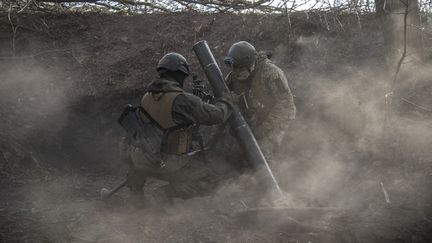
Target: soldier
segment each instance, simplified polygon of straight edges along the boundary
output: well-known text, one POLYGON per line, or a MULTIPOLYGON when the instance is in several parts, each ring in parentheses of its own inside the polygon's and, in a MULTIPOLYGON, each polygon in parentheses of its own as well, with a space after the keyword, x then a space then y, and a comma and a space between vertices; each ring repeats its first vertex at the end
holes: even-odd
POLYGON ((268 156, 281 145, 282 140, 288 128, 289 121, 295 118, 296 113, 296 109, 288 82, 282 70, 269 60, 267 53, 263 52, 257 52, 253 45, 245 41, 240 41, 231 46, 226 57, 224 58, 224 62, 232 71, 227 75, 226 81, 231 91, 237 95, 237 103, 243 115, 247 121, 266 156, 268 156))
POLYGON ((189 66, 185 58, 177 53, 169 53, 161 58, 156 68, 160 76, 149 84, 141 101, 141 107, 139 113, 140 120, 154 125, 153 139, 141 146, 135 146, 131 144, 124 137, 120 143, 121 159, 130 166, 127 184, 135 198, 141 200, 143 196, 143 187, 148 176, 167 181, 168 185, 162 187, 158 194, 162 193, 164 198, 170 199, 176 197, 184 199, 205 194, 215 187, 216 183, 215 175, 199 157, 187 156, 192 150, 192 132, 195 126, 202 124, 209 125, 224 123, 229 117, 231 113, 231 103, 228 96, 218 100, 213 104, 208 104, 195 95, 186 92, 182 89, 184 81, 190 75, 189 66), (155 144, 157 148, 152 150, 155 144))

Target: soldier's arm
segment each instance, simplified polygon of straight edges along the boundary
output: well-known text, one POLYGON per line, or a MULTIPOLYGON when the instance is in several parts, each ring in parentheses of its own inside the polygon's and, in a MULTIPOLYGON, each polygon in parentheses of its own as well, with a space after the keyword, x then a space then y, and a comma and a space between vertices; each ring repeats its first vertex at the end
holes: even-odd
POLYGON ((176 98, 174 102, 173 107, 174 119, 180 119, 184 121, 188 121, 193 123, 205 125, 212 125, 222 123, 228 119, 231 114, 231 109, 229 101, 218 100, 213 104, 209 104, 204 102, 198 97, 187 93, 183 93, 176 98))
POLYGON ((275 67, 274 72, 268 75, 267 76, 265 81, 270 92, 274 95, 275 99, 275 103, 272 107, 268 107, 270 110, 268 116, 262 124, 260 124, 257 130, 259 131, 258 137, 263 136, 269 137, 273 139, 281 140, 281 138, 286 130, 288 129, 289 121, 295 118, 296 112, 296 108, 294 103, 293 96, 291 91, 286 77, 281 69, 275 67))

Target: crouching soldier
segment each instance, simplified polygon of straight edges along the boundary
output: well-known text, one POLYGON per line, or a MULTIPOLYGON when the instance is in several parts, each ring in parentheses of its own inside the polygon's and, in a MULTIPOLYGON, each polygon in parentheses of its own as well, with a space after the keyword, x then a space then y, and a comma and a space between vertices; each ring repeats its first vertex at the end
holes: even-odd
POLYGON ((291 91, 286 77, 283 71, 269 60, 269 55, 265 52, 258 52, 253 45, 245 41, 240 41, 232 45, 229 49, 227 55, 223 62, 230 68, 231 72, 227 75, 226 80, 230 90, 237 96, 236 102, 252 130, 266 157, 269 158, 272 154, 278 150, 281 145, 284 136, 288 129, 290 121, 295 118, 296 113, 296 109, 291 91))
POLYGON ((167 53, 159 62, 157 66, 158 77, 148 85, 140 106, 133 111, 143 127, 143 134, 133 139, 124 137, 120 143, 120 155, 122 160, 129 165, 129 170, 127 184, 136 199, 141 199, 143 195, 143 187, 147 178, 153 177, 169 183, 158 190, 165 197, 169 199, 177 197, 185 199, 197 196, 203 196, 212 190, 216 185, 217 181, 214 174, 198 156, 187 156, 191 153, 194 127, 198 125, 210 125, 224 123, 231 114, 231 102, 229 96, 217 100, 212 104, 205 103, 198 97, 190 93, 185 92, 182 88, 185 80, 189 75, 189 66, 185 58, 177 53, 167 53))

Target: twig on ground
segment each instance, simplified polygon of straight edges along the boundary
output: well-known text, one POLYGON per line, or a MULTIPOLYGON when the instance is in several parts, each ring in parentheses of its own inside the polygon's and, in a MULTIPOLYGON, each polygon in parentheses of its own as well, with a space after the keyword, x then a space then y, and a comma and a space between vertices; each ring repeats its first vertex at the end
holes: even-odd
POLYGON ((70 50, 70 52, 75 61, 80 65, 84 64, 83 63, 83 59, 85 58, 80 58, 76 56, 74 51, 72 50, 70 50))
POLYGON ((422 111, 432 112, 432 109, 427 108, 423 106, 417 104, 404 98, 400 97, 397 98, 399 98, 403 101, 416 107, 419 109, 424 110, 422 111))
POLYGON ((40 169, 43 169, 40 163, 39 162, 39 161, 36 157, 33 152, 30 152, 30 155, 31 159, 36 166, 40 169))
POLYGON ((2 152, 2 155, 5 161, 5 162, 9 163, 9 161, 6 156, 4 152, 2 152))
POLYGON ((247 210, 249 208, 243 200, 239 200, 243 207, 244 206, 247 210))
POLYGON ((385 198, 386 203, 388 203, 389 205, 390 201, 389 196, 387 191, 384 186, 383 182, 381 180, 380 185, 382 190, 385 198))
POLYGON ((45 25, 48 30, 49 28, 49 27, 44 18, 41 18, 41 22, 45 25))
POLYGON ((385 101, 384 114, 384 118, 382 132, 385 136, 386 133, 387 127, 391 113, 390 115, 391 109, 390 111, 393 96, 393 92, 390 92, 384 95, 385 98, 384 103, 385 101))

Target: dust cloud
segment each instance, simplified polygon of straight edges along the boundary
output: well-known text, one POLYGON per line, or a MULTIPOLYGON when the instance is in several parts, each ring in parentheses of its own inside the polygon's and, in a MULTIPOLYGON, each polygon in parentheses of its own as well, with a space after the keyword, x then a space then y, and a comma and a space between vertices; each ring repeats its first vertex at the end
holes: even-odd
POLYGON ((27 61, 16 65, 6 66, 0 75, 1 82, 0 87, 0 100, 5 117, 3 117, 4 122, 1 128, 4 132, 10 133, 14 138, 32 145, 31 139, 35 136, 55 136, 57 132, 61 130, 66 122, 68 115, 66 111, 67 106, 72 102, 71 97, 67 95, 68 91, 71 87, 69 80, 67 78, 56 75, 46 68, 31 61, 27 61), (45 131, 40 134, 35 134, 36 131, 45 131))
MULTIPOLYGON (((431 157, 428 144, 432 144, 430 123, 419 118, 406 120, 398 114, 392 113, 386 129, 383 123, 385 110, 384 97, 387 79, 368 70, 357 70, 353 67, 341 67, 341 70, 350 70, 339 80, 329 79, 322 76, 316 76, 311 80, 312 86, 305 94, 310 98, 305 105, 310 107, 307 115, 303 114, 301 108, 297 118, 293 123, 285 144, 280 150, 289 152, 280 154, 273 162, 272 166, 282 187, 288 194, 288 199, 280 205, 290 208, 324 207, 350 211, 361 215, 360 222, 368 222, 370 216, 366 208, 381 207, 387 204, 383 189, 389 194, 391 204, 400 204, 402 199, 393 194, 411 195, 418 182, 414 182, 402 174, 401 165, 415 163, 401 158, 395 158, 396 154, 409 154, 423 152, 423 161, 431 157), (390 137, 385 134, 390 129, 395 132, 390 137), (385 175, 377 171, 384 167, 386 171, 385 175)), ((60 223, 68 214, 75 215, 64 231, 59 231, 71 236, 71 242, 92 241, 117 242, 137 242, 147 238, 153 242, 186 241, 199 239, 222 241, 257 240, 257 232, 234 235, 235 228, 230 230, 223 224, 236 224, 229 219, 236 210, 245 211, 254 206, 253 201, 261 201, 263 206, 272 204, 268 198, 251 198, 247 201, 238 196, 244 194, 244 185, 253 179, 245 177, 226 183, 212 196, 185 201, 181 200, 163 209, 153 206, 139 210, 127 207, 127 192, 123 191, 113 201, 121 208, 113 208, 98 200, 96 190, 89 177, 72 177, 63 174, 61 181, 57 180, 47 188, 30 187, 26 190, 33 192, 24 198, 30 202, 34 213, 46 210, 42 222, 60 223), (93 202, 79 200, 80 196, 93 198, 93 202), (73 201, 59 200, 62 196, 73 201), (83 190, 87 186, 95 191, 83 190), (198 227, 204 234, 193 229, 198 227)), ((41 109, 23 114, 25 119, 44 114, 54 114, 62 111, 67 102, 64 98, 64 90, 56 90, 46 97, 46 86, 40 84, 30 84, 34 79, 24 79, 21 85, 44 98, 27 99, 41 109)), ((276 226, 286 225, 286 214, 269 218, 261 215, 254 219, 276 226)), ((313 220, 303 215, 302 220, 315 227, 330 227, 321 220, 313 220)), ((330 221, 341 213, 332 211, 325 216, 330 221)), ((48 235, 55 236, 60 233, 54 228, 47 228, 48 235)), ((33 77, 44 76, 44 72, 39 70, 33 77)), ((9 83, 8 88, 18 88, 9 83)), ((277 201, 277 196, 273 194, 272 199, 277 201)), ((377 214, 382 209, 374 209, 377 214)), ((285 70, 289 74, 294 70, 285 70)))
MULTIPOLYGON (((359 217, 359 222, 367 224, 372 221, 374 213, 389 217, 395 213, 387 208, 396 206, 411 207, 415 204, 421 212, 430 201, 429 193, 417 196, 418 192, 426 193, 431 180, 423 175, 419 177, 420 171, 431 171, 432 126, 430 122, 430 112, 425 107, 431 107, 430 90, 428 95, 418 87, 424 87, 432 75, 430 67, 420 64, 404 66, 394 90, 386 99, 393 86, 394 67, 387 69, 385 65, 377 66, 366 65, 357 67, 340 63, 331 73, 321 72, 313 66, 303 69, 285 69, 287 75, 294 74, 298 80, 292 80, 295 91, 301 88, 296 100, 300 100, 297 119, 292 122, 285 145, 281 147, 282 152, 274 162, 272 166, 281 185, 295 199, 287 204, 291 207, 301 207, 319 205, 327 207, 336 207, 341 210, 348 209, 359 217)), ((304 47, 311 56, 303 56, 299 59, 309 60, 322 54, 328 48, 320 44, 320 36, 299 37, 297 44, 304 47)), ((288 48, 279 45, 277 54, 288 48)), ((365 232, 358 231, 359 236, 365 232)))
MULTIPOLYGON (((130 207, 127 189, 122 190, 107 202, 101 201, 98 194, 100 188, 116 186, 126 172, 120 164, 115 172, 102 167, 111 162, 101 161, 92 165, 87 161, 70 161, 66 158, 58 158, 57 164, 80 164, 73 170, 52 171, 50 178, 41 178, 20 188, 17 193, 29 215, 36 219, 39 229, 48 240, 61 239, 70 242, 257 242, 298 239, 299 227, 306 236, 311 232, 338 232, 342 228, 360 238, 376 233, 362 229, 362 225, 380 226, 390 224, 386 219, 398 211, 397 206, 416 209, 416 213, 426 213, 430 196, 428 190, 430 183, 424 173, 431 173, 432 143, 432 129, 428 113, 400 98, 404 98, 425 107, 431 107, 430 92, 410 93, 406 90, 417 91, 427 83, 432 75, 430 67, 418 65, 404 66, 397 88, 386 105, 385 95, 391 91, 393 69, 386 66, 386 57, 362 60, 361 65, 348 64, 334 52, 340 42, 335 37, 310 35, 298 37, 292 45, 280 44, 275 47, 274 62, 284 70, 296 97, 297 117, 291 124, 283 145, 273 157, 271 165, 282 188, 287 194, 286 200, 280 202, 277 195, 261 195, 246 191, 258 183, 256 178, 247 174, 227 180, 210 196, 183 201, 178 199, 171 206, 160 206, 153 202, 141 209, 130 207), (287 209, 271 215, 264 213, 250 218, 247 211, 274 206, 287 209), (294 48, 300 50, 293 60, 288 58, 294 48), (356 223, 347 223, 340 218, 352 218, 356 223), (253 224, 259 222, 266 227, 260 228, 253 224), (319 212, 319 207, 329 211, 319 212)), ((89 154, 96 157, 104 154, 114 157, 119 130, 116 126, 117 110, 130 97, 95 99, 81 103, 82 108, 72 111, 69 107, 82 97, 71 95, 74 89, 72 77, 31 62, 24 62, 1 73, 0 98, 4 123, 1 128, 3 133, 10 131, 17 140, 33 145, 47 142, 53 144, 75 139, 77 135, 88 137, 95 143, 108 140, 113 141, 99 146, 82 145, 91 147, 89 154), (91 109, 98 111, 91 115, 81 111, 91 109), (100 121, 94 122, 97 117, 103 117, 100 121), (79 129, 90 124, 87 129, 79 129)), ((157 181, 149 181, 145 195, 151 202, 151 194, 161 183, 157 181)), ((418 220, 410 218, 407 222, 400 218, 395 228, 414 224, 418 220)), ((316 242, 353 242, 357 241, 335 239, 326 241, 310 233, 316 242)), ((212 163, 222 163, 221 157, 214 157, 212 163)), ((394 233, 393 229, 383 229, 390 235, 394 233)), ((73 158, 80 158, 82 151, 74 151, 78 156, 73 158)))

